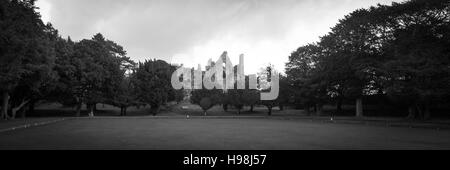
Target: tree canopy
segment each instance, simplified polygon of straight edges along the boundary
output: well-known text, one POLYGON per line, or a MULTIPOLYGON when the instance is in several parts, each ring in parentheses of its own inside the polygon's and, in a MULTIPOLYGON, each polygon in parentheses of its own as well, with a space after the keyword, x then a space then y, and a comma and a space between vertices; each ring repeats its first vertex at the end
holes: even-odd
MULTIPOLYGON (((429 117, 429 110, 430 104, 448 102, 449 88, 449 24, 450 18, 448 1, 442 0, 433 1, 419 0, 411 0, 406 2, 375 6, 368 9, 359 9, 349 14, 336 25, 329 34, 323 36, 319 42, 301 47, 290 56, 290 60, 286 65, 286 73, 291 84, 296 90, 296 99, 307 105, 346 99, 355 99, 357 104, 357 115, 362 117, 362 97, 378 95, 388 96, 396 102, 405 104, 422 114, 424 118, 429 117)), ((415 113, 410 113, 412 117, 415 113)))

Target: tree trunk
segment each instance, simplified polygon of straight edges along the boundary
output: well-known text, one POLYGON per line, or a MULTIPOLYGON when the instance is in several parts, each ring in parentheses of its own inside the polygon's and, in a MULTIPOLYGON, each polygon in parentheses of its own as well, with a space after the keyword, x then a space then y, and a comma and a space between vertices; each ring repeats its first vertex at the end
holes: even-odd
POLYGON ((318 116, 322 116, 323 114, 323 106, 320 104, 316 104, 316 115, 318 116))
POLYGON ((11 109, 12 111, 12 117, 10 118, 14 119, 16 118, 17 112, 21 110, 25 105, 26 107, 26 104, 30 101, 23 101, 20 105, 16 107, 11 109))
POLYGON ((121 112, 120 116, 126 116, 127 115, 126 111, 127 113, 127 107, 123 106, 121 108, 121 112))
POLYGON ((10 99, 8 92, 4 92, 2 96, 3 101, 2 103, 1 118, 4 119, 8 119, 8 113, 9 97, 10 99))
POLYGON ((338 99, 336 106, 336 113, 341 114, 342 112, 342 107, 343 103, 342 99, 338 99))
POLYGON ((29 107, 25 107, 27 108, 22 109, 22 111, 18 112, 21 114, 19 114, 21 119, 25 119, 27 115, 26 115, 29 109, 29 107))
POLYGON ((250 108, 250 112, 254 112, 254 105, 251 105, 250 108))
POLYGON ((150 106, 151 109, 153 113, 153 116, 155 116, 159 113, 160 109, 160 106, 156 105, 152 106, 150 106))
POLYGON ((365 116, 363 114, 363 102, 362 98, 358 98, 356 101, 356 117, 361 117, 365 116))
POLYGON ((4 119, 8 119, 8 110, 9 100, 9 96, 8 92, 3 92, 2 99, 3 99, 1 115, 3 116, 0 118, 4 119))
POLYGON ((29 105, 28 108, 29 106, 27 113, 29 114, 33 114, 35 110, 35 106, 36 102, 37 101, 34 100, 30 101, 29 105))
POLYGON ((412 119, 410 120, 415 119, 416 115, 415 108, 416 107, 412 105, 408 107, 408 115, 407 119, 412 119))
POLYGON ((223 109, 226 113, 228 110, 228 105, 224 104, 223 107, 223 109))
POLYGON ((78 103, 76 107, 76 117, 80 117, 81 115, 81 113, 82 103, 78 103))
POLYGON ((309 106, 305 106, 303 109, 305 114, 308 116, 310 115, 310 110, 309 106))
POLYGON ((89 117, 94 117, 94 113, 95 105, 89 105, 89 117))
POLYGON ((424 115, 422 107, 419 105, 414 106, 416 107, 417 115, 417 116, 419 119, 423 119, 424 117, 424 115))
POLYGON ((158 114, 159 113, 161 109, 161 105, 158 105, 156 109, 155 115, 155 117, 157 113, 158 114))
POLYGON ((268 112, 269 110, 268 115, 271 116, 272 114, 272 108, 273 110, 272 106, 268 106, 268 112))
POLYGON ((310 107, 306 107, 305 109, 307 116, 311 116, 311 108, 310 107))
POLYGON ((283 104, 279 104, 279 108, 281 112, 282 111, 284 110, 284 105, 283 104))

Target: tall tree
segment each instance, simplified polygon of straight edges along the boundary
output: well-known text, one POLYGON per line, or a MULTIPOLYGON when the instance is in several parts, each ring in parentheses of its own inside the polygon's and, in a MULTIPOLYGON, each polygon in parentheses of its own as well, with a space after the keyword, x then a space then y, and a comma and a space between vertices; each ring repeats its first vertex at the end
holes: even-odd
POLYGON ((42 84, 43 78, 48 72, 54 56, 50 43, 49 37, 46 31, 50 28, 43 24, 39 14, 35 10, 35 0, 9 0, 0 2, 0 88, 2 104, 1 117, 5 119, 9 118, 8 111, 11 106, 12 113, 11 117, 15 117, 15 112, 23 107, 28 101, 30 97, 26 94, 21 94, 17 93, 17 87, 26 88, 33 90, 38 89, 42 84), (14 99, 14 102, 10 103, 11 99, 14 99), (16 94, 22 96, 15 96, 16 94))
POLYGON ((424 0, 412 0, 406 2, 375 6, 368 9, 359 9, 349 14, 336 25, 329 34, 321 38, 317 45, 310 45, 302 47, 291 55, 286 71, 290 82, 298 91, 296 96, 312 96, 316 95, 324 97, 325 101, 332 99, 339 101, 343 99, 356 99, 356 110, 357 116, 363 116, 362 101, 363 96, 382 95, 388 95, 399 103, 403 103, 410 106, 410 115, 414 116, 414 112, 419 112, 422 117, 429 117, 430 108, 432 103, 444 103, 449 95, 449 63, 448 54, 449 10, 449 3, 445 0, 428 1, 424 0))
POLYGON ((450 44, 450 7, 448 1, 428 1, 417 0, 399 4, 395 4, 390 7, 385 7, 385 10, 392 11, 390 14, 389 27, 393 30, 392 37, 387 43, 390 45, 385 48, 388 60, 384 65, 386 80, 386 91, 390 97, 403 103, 409 106, 409 118, 417 118, 428 119, 432 115, 430 110, 433 104, 445 103, 450 92, 449 83, 450 85, 450 58, 449 60, 450 52, 449 48, 450 44))
POLYGON ((322 51, 322 47, 317 44, 311 44, 301 47, 291 54, 289 61, 286 65, 287 83, 292 89, 293 98, 295 103, 303 105, 307 113, 310 114, 311 108, 314 108, 318 115, 320 115, 322 105, 325 103, 328 98, 328 94, 326 90, 328 86, 328 81, 330 80, 329 73, 325 72, 326 66, 324 63, 325 57, 322 51))
POLYGON ((153 114, 156 115, 160 111, 161 105, 166 104, 169 99, 169 92, 172 90, 171 85, 171 76, 174 70, 172 66, 166 62, 161 60, 149 60, 139 64, 135 74, 136 78, 135 86, 137 90, 137 96, 138 100, 151 106, 153 114))
POLYGON ((85 103, 88 107, 92 116, 96 104, 101 102, 105 103, 109 99, 113 99, 115 93, 120 87, 125 76, 125 72, 134 64, 126 57, 126 53, 121 46, 112 41, 105 38, 101 34, 97 34, 91 39, 85 39, 75 43, 70 40, 60 40, 57 52, 57 64, 55 69, 59 77, 56 93, 60 94, 58 98, 61 103, 76 106, 76 115, 80 117, 81 106, 85 103))

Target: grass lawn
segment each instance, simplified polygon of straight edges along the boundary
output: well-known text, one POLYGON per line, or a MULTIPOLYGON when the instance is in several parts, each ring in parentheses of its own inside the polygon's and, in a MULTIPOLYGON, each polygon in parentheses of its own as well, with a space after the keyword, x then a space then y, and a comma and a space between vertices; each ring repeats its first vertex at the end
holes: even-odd
MULTIPOLYGON (((433 128, 408 128, 412 123, 400 118, 389 118, 375 117, 362 120, 351 117, 336 117, 335 122, 329 123, 330 117, 307 117, 301 110, 290 110, 280 111, 275 109, 272 117, 266 117, 267 109, 263 107, 256 107, 254 112, 244 111, 240 116, 232 109, 225 113, 221 107, 215 107, 208 111, 208 117, 202 117, 203 113, 198 106, 184 102, 177 105, 163 108, 161 113, 156 117, 150 116, 150 108, 129 108, 128 117, 114 117, 119 115, 119 109, 106 105, 97 105, 96 118, 71 118, 74 112, 72 108, 65 108, 60 105, 51 103, 43 104, 38 107, 35 115, 28 115, 33 118, 4 121, 0 121, 0 150, 17 149, 150 149, 165 150, 169 149, 194 150, 204 150, 208 149, 219 150, 257 150, 261 149, 276 150, 319 149, 450 149, 450 121, 420 122, 412 124, 433 128), (386 122, 390 126, 398 125, 395 127, 386 127, 386 122), (186 115, 190 115, 192 119, 186 119, 186 115), (365 125, 369 123, 378 126, 365 125), (437 130, 436 126, 442 130, 437 130)), ((85 110, 82 115, 87 115, 85 110)))
POLYGON ((322 123, 303 120, 287 120, 266 118, 214 119, 194 119, 170 118, 160 119, 140 117, 128 118, 114 118, 102 117, 100 118, 73 118, 45 125, 10 131, 0 133, 0 149, 140 149, 162 149, 203 150, 207 149, 220 150, 248 150, 265 149, 276 150, 321 149, 450 149, 450 131, 446 130, 417 129, 390 127, 379 127, 359 125, 322 123))

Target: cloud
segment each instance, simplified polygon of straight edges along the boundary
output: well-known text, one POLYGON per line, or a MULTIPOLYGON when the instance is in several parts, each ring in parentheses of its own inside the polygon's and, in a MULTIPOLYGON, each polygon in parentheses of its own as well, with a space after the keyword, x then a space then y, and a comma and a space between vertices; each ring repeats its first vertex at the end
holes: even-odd
POLYGON ((63 36, 70 36, 75 40, 89 38, 96 33, 101 32, 109 39, 116 41, 127 49, 129 56, 136 60, 141 60, 156 58, 192 66, 199 64, 205 64, 209 58, 217 59, 223 51, 228 51, 234 62, 236 62, 240 53, 246 54, 246 72, 254 72, 268 63, 275 64, 278 69, 282 71, 290 53, 300 46, 310 42, 318 40, 319 36, 326 34, 335 23, 346 14, 358 8, 365 7, 379 3, 390 3, 392 0, 346 0, 340 1, 330 0, 192 0, 85 0, 39 0, 38 5, 44 18, 52 22, 63 36))

